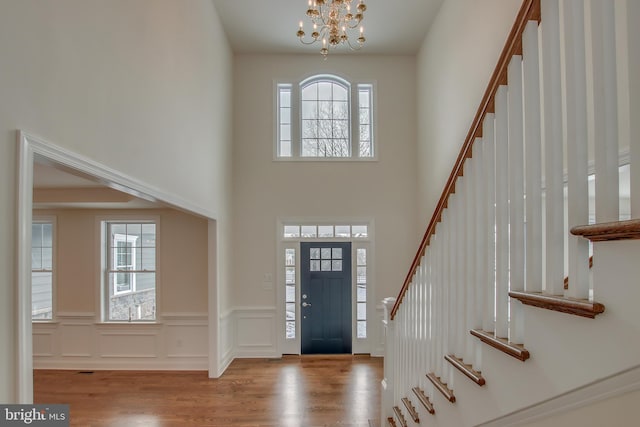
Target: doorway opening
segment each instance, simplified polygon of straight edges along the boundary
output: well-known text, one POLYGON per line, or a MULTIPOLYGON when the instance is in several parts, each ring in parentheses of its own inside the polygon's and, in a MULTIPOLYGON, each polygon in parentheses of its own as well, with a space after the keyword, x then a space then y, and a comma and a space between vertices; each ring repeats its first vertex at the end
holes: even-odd
MULTIPOLYGON (((57 169, 98 182, 106 187, 146 200, 156 202, 208 220, 208 254, 209 264, 213 268, 209 271, 208 284, 209 295, 208 314, 208 329, 217 336, 218 322, 216 259, 217 224, 213 214, 174 196, 156 189, 85 157, 18 130, 17 134, 18 152, 18 167, 17 264, 17 291, 16 378, 17 403, 28 404, 33 403, 33 339, 32 316, 32 244, 34 164, 45 164, 57 169)), ((220 375, 216 338, 209 341, 209 375, 214 378, 220 375)))

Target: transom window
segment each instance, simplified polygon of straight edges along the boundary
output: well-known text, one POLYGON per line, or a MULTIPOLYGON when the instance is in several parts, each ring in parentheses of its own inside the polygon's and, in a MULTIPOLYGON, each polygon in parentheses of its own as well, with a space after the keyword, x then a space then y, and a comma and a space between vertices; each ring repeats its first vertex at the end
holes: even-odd
POLYGON ((306 225, 296 224, 286 224, 283 228, 283 237, 286 239, 311 238, 369 238, 368 225, 345 224, 341 225, 337 224, 333 225, 320 225, 310 224, 306 225))
POLYGON ((296 85, 289 83, 277 84, 277 116, 276 157, 282 159, 373 159, 375 155, 373 133, 373 84, 357 83, 353 85, 349 82, 336 76, 328 75, 318 75, 305 80, 296 85))

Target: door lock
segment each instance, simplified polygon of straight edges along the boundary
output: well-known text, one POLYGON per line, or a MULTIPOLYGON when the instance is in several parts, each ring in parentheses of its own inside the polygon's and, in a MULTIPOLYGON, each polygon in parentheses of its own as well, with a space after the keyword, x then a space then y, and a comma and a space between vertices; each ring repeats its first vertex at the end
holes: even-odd
POLYGON ((302 305, 302 307, 309 307, 313 305, 311 303, 303 302, 302 305))

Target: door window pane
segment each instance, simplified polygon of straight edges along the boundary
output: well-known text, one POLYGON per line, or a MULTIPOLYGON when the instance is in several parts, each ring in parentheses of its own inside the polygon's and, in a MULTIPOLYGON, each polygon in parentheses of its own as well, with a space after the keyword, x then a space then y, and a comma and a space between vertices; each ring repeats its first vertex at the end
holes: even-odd
POLYGON ((285 277, 286 284, 294 284, 295 282, 295 276, 296 272, 295 270, 295 266, 290 266, 292 267, 286 267, 285 272, 286 279, 285 277))
POLYGON ((296 280, 296 248, 284 248, 285 268, 285 339, 296 339, 296 317, 297 299, 295 282, 296 280))
POLYGON ((368 227, 365 225, 356 225, 352 226, 352 237, 360 237, 358 238, 368 237, 368 227))
POLYGON ((347 238, 351 236, 351 227, 348 225, 336 225, 335 228, 335 237, 347 238))
POLYGON ((334 237, 334 233, 333 226, 329 225, 330 226, 324 225, 320 225, 318 228, 318 236, 322 238, 322 237, 326 238, 327 237, 334 237))
POLYGON ((295 286, 291 285, 287 285, 286 288, 286 294, 285 299, 286 297, 286 302, 294 302, 295 304, 296 296, 296 290, 295 286))
POLYGON ((302 237, 317 237, 317 230, 315 225, 309 226, 306 225, 301 227, 302 231, 302 237))
POLYGON ((299 237, 300 235, 300 226, 294 225, 296 226, 286 225, 284 227, 284 237, 287 238, 299 237))

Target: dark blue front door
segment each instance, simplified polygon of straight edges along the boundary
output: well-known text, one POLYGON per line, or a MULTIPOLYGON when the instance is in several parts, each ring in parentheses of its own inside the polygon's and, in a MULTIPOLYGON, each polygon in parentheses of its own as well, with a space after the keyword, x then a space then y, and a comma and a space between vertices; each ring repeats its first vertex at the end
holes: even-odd
POLYGON ((352 347, 352 328, 351 315, 352 311, 351 296, 351 243, 301 243, 301 297, 302 335, 301 350, 303 354, 309 354, 320 353, 324 354, 343 353, 351 353, 352 347))

